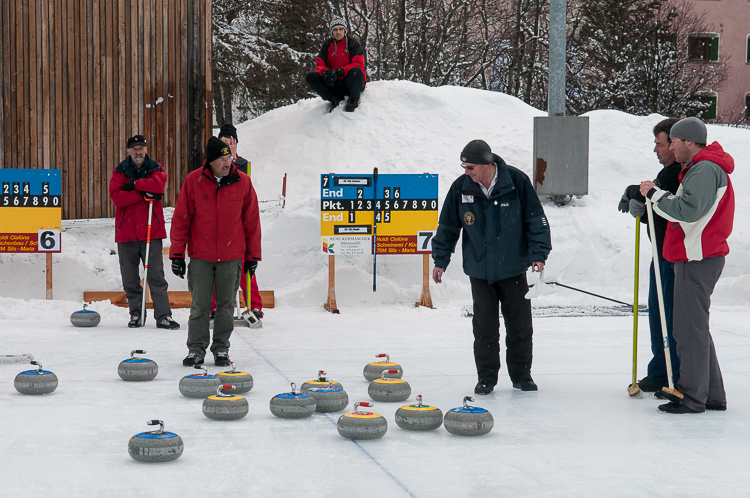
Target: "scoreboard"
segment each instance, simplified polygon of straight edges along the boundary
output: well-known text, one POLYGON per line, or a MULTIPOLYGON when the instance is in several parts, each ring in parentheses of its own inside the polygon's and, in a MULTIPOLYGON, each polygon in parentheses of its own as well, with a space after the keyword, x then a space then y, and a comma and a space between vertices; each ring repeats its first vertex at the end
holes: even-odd
POLYGON ((431 239, 437 229, 438 219, 438 175, 428 174, 379 174, 376 181, 372 174, 354 175, 323 174, 321 178, 321 234, 324 252, 337 255, 372 254, 372 237, 377 231, 377 254, 426 254, 431 252, 431 239))
POLYGON ((60 235, 62 206, 61 189, 61 170, 39 169, 0 169, 0 252, 38 253, 43 252, 61 252, 60 235))

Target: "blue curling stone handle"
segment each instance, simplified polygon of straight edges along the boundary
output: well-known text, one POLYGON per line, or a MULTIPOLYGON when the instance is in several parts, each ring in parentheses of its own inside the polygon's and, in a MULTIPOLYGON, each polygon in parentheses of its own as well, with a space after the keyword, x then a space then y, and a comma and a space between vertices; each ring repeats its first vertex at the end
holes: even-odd
POLYGON ((135 437, 146 439, 166 439, 173 438, 177 437, 177 434, 170 432, 164 432, 160 434, 151 434, 147 432, 143 432, 136 435, 135 437))

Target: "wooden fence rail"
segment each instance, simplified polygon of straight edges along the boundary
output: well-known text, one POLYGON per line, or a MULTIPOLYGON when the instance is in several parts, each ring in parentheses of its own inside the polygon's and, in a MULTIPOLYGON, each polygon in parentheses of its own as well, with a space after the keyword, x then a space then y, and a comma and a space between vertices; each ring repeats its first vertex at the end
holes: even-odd
POLYGON ((1 0, 0 5, 2 40, 0 47, 0 73, 3 85, 0 95, 0 168, 49 168, 62 170, 63 192, 63 219, 114 217, 114 207, 109 199, 108 186, 112 171, 125 156, 126 137, 141 133, 148 139, 148 155, 164 166, 168 176, 165 204, 173 206, 184 177, 203 162, 205 142, 211 133, 211 20, 212 0, 1 0))

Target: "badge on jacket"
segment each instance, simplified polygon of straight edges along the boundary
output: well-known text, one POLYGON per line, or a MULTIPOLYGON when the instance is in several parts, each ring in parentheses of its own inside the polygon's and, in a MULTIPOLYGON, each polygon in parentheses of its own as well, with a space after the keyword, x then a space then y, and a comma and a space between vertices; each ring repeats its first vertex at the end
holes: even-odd
POLYGON ((464 222, 468 225, 473 225, 475 221, 475 218, 472 212, 466 212, 464 215, 464 222))
POLYGON ((473 203, 474 201, 474 196, 472 195, 466 195, 462 194, 462 203, 473 203))

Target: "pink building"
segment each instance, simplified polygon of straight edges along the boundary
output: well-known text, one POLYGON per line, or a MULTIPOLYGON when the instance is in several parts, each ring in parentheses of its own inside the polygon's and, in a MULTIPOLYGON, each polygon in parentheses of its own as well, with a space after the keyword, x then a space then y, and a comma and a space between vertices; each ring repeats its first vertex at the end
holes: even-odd
POLYGON ((729 123, 750 125, 750 0, 689 0, 696 12, 704 12, 711 31, 691 34, 688 44, 688 54, 690 58, 698 60, 716 60, 720 55, 729 57, 730 70, 723 89, 708 97, 715 105, 709 113, 709 118, 719 123, 729 123))

